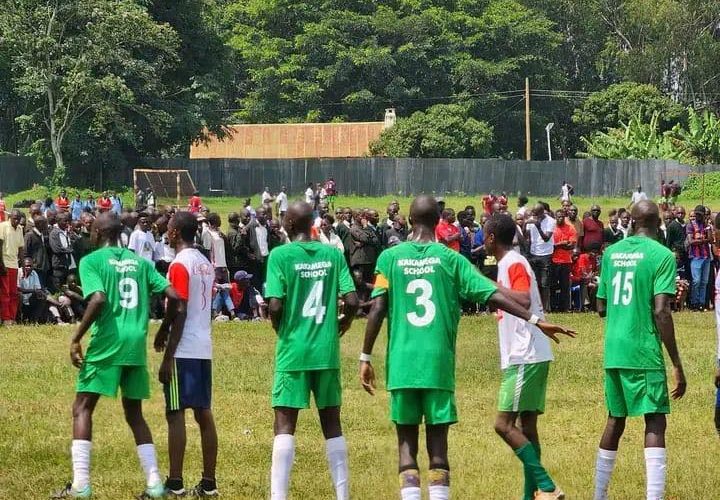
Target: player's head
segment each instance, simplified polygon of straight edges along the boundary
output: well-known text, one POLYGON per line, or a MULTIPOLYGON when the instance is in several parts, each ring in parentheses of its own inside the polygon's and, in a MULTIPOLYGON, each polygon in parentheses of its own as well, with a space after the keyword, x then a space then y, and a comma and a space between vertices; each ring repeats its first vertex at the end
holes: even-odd
POLYGON ((221 225, 221 219, 219 214, 215 213, 210 213, 207 217, 207 221, 211 228, 219 228, 221 225))
POLYGON ((92 228, 92 239, 94 246, 99 247, 107 245, 116 245, 119 241, 123 226, 119 216, 112 212, 104 212, 95 219, 92 228))
POLYGON ((496 255, 501 250, 506 251, 512 248, 517 229, 515 222, 508 214, 493 214, 484 225, 485 246, 487 251, 490 255, 496 255))
POLYGON ((311 205, 303 201, 299 201, 290 205, 283 222, 284 227, 290 240, 294 240, 299 236, 304 236, 310 239, 311 228, 314 222, 313 215, 313 209, 311 205))
POLYGON ((170 221, 168 225, 168 239, 172 247, 175 248, 182 243, 189 245, 193 245, 198 228, 198 221, 196 216, 189 212, 177 212, 170 221))
POLYGON ((434 231, 439 221, 441 211, 438 202, 434 197, 426 195, 422 195, 415 198, 412 203, 410 209, 410 221, 413 227, 422 227, 434 231))
POLYGON ((632 226, 633 228, 633 234, 638 234, 642 233, 648 236, 652 236, 656 235, 661 223, 659 208, 657 204, 649 200, 643 200, 633 205, 631 216, 633 220, 632 226))

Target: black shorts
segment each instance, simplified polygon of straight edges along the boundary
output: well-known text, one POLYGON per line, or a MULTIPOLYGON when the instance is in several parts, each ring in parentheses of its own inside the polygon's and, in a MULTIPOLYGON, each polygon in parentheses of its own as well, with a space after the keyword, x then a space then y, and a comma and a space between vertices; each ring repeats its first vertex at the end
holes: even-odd
POLYGON ((194 409, 210 409, 211 405, 212 381, 212 361, 208 359, 197 359, 175 358, 172 376, 169 384, 164 384, 164 390, 166 405, 166 413, 182 410, 189 408, 194 409))

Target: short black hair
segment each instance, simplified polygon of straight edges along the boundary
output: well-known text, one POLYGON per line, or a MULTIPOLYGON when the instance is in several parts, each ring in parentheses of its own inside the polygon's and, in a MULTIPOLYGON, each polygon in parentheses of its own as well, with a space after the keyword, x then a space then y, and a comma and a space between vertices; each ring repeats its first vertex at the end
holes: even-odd
POLYGON ((198 229, 198 222, 196 216, 188 212, 177 212, 172 219, 172 223, 174 227, 179 233, 183 241, 187 243, 194 243, 196 234, 198 229))
POLYGON ((520 196, 519 196, 518 200, 521 205, 525 205, 527 204, 529 200, 527 196, 523 195, 522 195, 520 196))
POLYGON ((213 226, 218 227, 221 225, 221 219, 219 214, 217 213, 209 213, 206 218, 208 223, 209 224, 213 226))
POLYGON ((494 213, 485 224, 486 236, 490 234, 495 234, 495 239, 500 245, 511 247, 517 231, 517 227, 515 222, 512 217, 507 214, 494 213))
POLYGON ((324 220, 329 224, 331 225, 335 223, 335 218, 331 215, 328 213, 329 214, 325 214, 322 218, 324 220))

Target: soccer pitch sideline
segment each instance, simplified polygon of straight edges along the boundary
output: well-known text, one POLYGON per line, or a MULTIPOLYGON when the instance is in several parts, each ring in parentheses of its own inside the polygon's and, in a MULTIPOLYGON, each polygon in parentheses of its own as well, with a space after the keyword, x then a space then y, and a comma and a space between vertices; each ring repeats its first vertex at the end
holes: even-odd
MULTIPOLYGON (((69 327, 18 327, 0 328, 0 499, 42 499, 72 476, 69 452, 71 436, 71 408, 76 370, 69 364, 69 327)), ((214 324, 214 378, 213 405, 219 432, 218 485, 223 498, 258 499, 268 498, 272 434, 270 399, 275 337, 268 323, 214 324)), ((452 427, 449 440, 453 499, 520 499, 523 484, 521 464, 493 431, 496 397, 500 380, 496 319, 486 316, 462 319, 458 341, 457 395, 460 423, 452 427)), ((544 463, 570 499, 592 499, 595 454, 605 419, 602 385, 602 323, 595 315, 582 315, 552 315, 552 320, 576 329, 579 337, 555 347, 556 361, 551 368, 546 415, 539 419, 544 463)), ((715 343, 714 315, 684 313, 675 316, 678 341, 688 380, 688 392, 682 400, 673 403, 668 423, 668 499, 719 499, 720 485, 717 473, 718 439, 713 426, 715 343)), ((365 323, 359 320, 342 340, 344 401, 342 421, 349 446, 352 497, 358 499, 398 499, 396 437, 389 418, 388 398, 383 389, 373 398, 361 389, 356 371, 365 323)), ((95 413, 91 475, 97 499, 128 499, 141 490, 144 482, 130 430, 124 423, 120 400, 102 398, 95 413)), ((314 410, 302 411, 297 432, 297 450, 291 482, 292 499, 334 499, 320 429, 314 410)), ((630 419, 610 489, 611 499, 644 499, 643 419, 630 419)), ((160 356, 154 352, 149 356, 153 393, 144 410, 158 448, 161 470, 167 471, 167 433, 162 392, 156 377, 160 356)), ((201 475, 198 429, 188 412, 188 450, 185 463, 185 483, 194 484, 201 475)), ((376 347, 376 367, 381 388, 385 379, 383 362, 385 333, 376 347)), ((421 444, 421 470, 427 471, 427 461, 421 444)))

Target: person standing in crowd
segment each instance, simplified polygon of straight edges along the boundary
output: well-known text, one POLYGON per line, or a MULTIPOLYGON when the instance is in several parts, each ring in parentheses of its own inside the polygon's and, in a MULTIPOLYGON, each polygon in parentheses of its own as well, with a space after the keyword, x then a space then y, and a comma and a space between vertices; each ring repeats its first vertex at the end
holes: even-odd
POLYGON ((319 234, 319 240, 321 243, 333 246, 339 250, 340 252, 344 254, 344 246, 339 236, 335 233, 333 225, 335 221, 331 215, 327 214, 322 218, 319 234))
POLYGON ((36 324, 44 322, 47 315, 47 309, 46 294, 37 272, 33 268, 33 260, 29 257, 24 257, 22 264, 22 269, 19 270, 18 277, 18 291, 21 295, 20 313, 23 322, 36 324))
POLYGON ((580 247, 583 252, 588 252, 591 245, 598 245, 602 248, 604 229, 604 225, 600 219, 601 211, 600 207, 597 205, 592 205, 590 212, 590 217, 584 218, 582 222, 582 238, 580 247))
POLYGON ((23 231, 20 221, 22 215, 20 211, 13 209, 8 219, 0 224, 0 252, 2 256, 2 263, 0 267, 0 317, 4 326, 9 326, 15 324, 18 306, 18 295, 17 288, 19 263, 24 243, 23 231))
POLYGON ((530 263, 536 277, 542 299, 543 306, 545 311, 550 311, 550 277, 552 256, 554 251, 554 245, 553 236, 556 226, 555 220, 547 216, 543 203, 539 203, 533 208, 532 217, 527 221, 526 230, 530 244, 530 263))
POLYGON ((96 209, 96 203, 94 198, 92 194, 88 194, 87 198, 86 199, 83 203, 83 210, 84 212, 88 212, 95 213, 96 209))
POLYGON ((559 288, 559 293, 558 312, 569 312, 570 308, 570 297, 572 260, 573 252, 577 245, 577 239, 574 227, 566 221, 566 215, 564 210, 561 209, 556 211, 556 227, 553 234, 554 244, 554 249, 552 258, 553 274, 553 283, 559 288))
POLYGON ((690 300, 691 308, 695 310, 704 310, 705 306, 706 293, 709 277, 711 257, 710 245, 712 242, 710 237, 711 233, 711 229, 705 224, 705 207, 699 204, 694 211, 694 218, 686 225, 688 255, 690 259, 690 267, 692 279, 690 300))
POLYGON ((68 212, 70 207, 70 201, 66 194, 66 190, 62 189, 60 192, 58 197, 55 201, 55 207, 58 213, 64 212, 68 212))
POLYGON ((281 225, 283 224, 284 218, 288 208, 288 197, 286 193, 286 187, 282 186, 279 193, 275 198, 276 205, 276 209, 278 214, 278 219, 281 225))
POLYGON ((268 235, 269 231, 267 221, 267 215, 264 208, 257 208, 255 220, 249 224, 247 230, 249 245, 257 267, 254 271, 254 276, 255 280, 254 285, 258 288, 262 288, 265 281, 265 266, 269 252, 268 235))
POLYGON ((108 191, 103 191, 102 195, 97 201, 97 208, 100 213, 111 211, 113 206, 112 201, 108 195, 108 191))
POLYGON ((350 230, 352 219, 352 211, 348 208, 342 208, 338 217, 336 217, 335 232, 341 240, 343 244, 346 261, 349 266, 350 260, 350 252, 353 247, 353 242, 350 230))
POLYGON ((112 206, 111 211, 119 216, 123 212, 123 203, 121 198, 112 190, 110 194, 110 199, 112 206))
POLYGON ((194 191, 189 201, 188 206, 188 211, 193 214, 199 213, 203 206, 199 191, 194 191))
POLYGON ((148 187, 146 191, 146 206, 148 210, 152 212, 156 209, 156 199, 155 194, 152 188, 153 187, 148 187))
POLYGON ((134 230, 130 233, 127 248, 136 254, 146 259, 149 263, 154 263, 155 245, 155 240, 151 230, 149 216, 144 211, 137 214, 137 223, 134 230))
POLYGON ((353 225, 350 229, 352 241, 352 247, 350 251, 350 262, 356 285, 361 302, 366 302, 369 298, 369 292, 368 285, 372 283, 373 277, 374 267, 381 250, 381 244, 380 239, 375 227, 378 221, 378 213, 373 210, 366 210, 357 216, 353 225))
POLYGON ((314 207, 313 208, 314 210, 315 204, 315 193, 313 187, 313 183, 308 183, 307 187, 304 194, 306 204, 307 203, 314 207))
POLYGON ((677 207, 671 211, 672 219, 670 222, 666 221, 666 246, 672 251, 677 251, 683 254, 685 253, 684 243, 686 239, 685 227, 684 223, 685 211, 684 207, 677 207))
POLYGON ((79 263, 82 258, 91 252, 94 248, 91 239, 91 229, 95 218, 91 213, 85 212, 81 215, 80 221, 76 223, 78 227, 76 231, 74 231, 75 239, 73 243, 73 255, 76 263, 79 263))
POLYGON ((70 218, 69 213, 61 213, 57 215, 57 225, 51 231, 49 235, 49 243, 52 254, 51 262, 52 270, 52 291, 58 291, 65 284, 70 271, 76 269, 77 265, 73 256, 73 252, 74 236, 69 228, 70 218))
POLYGON ((207 217, 208 227, 202 233, 202 242, 203 246, 207 251, 214 269, 216 282, 222 284, 229 283, 229 279, 226 252, 226 237, 221 230, 221 219, 218 213, 210 213, 207 217))
POLYGON ((638 185, 635 192, 632 193, 631 200, 631 206, 642 201, 644 201, 648 199, 646 193, 642 191, 642 186, 638 185))
POLYGON ((6 203, 4 197, 4 193, 0 191, 0 222, 4 222, 6 219, 7 212, 7 208, 6 203))
POLYGON ((518 208, 515 215, 525 217, 527 211, 528 197, 524 195, 522 195, 518 197, 517 205, 518 203, 518 208))
POLYGON ((396 237, 398 241, 403 242, 407 240, 408 232, 406 219, 403 215, 398 214, 394 218, 392 226, 386 230, 384 238, 387 243, 391 237, 396 237))
POLYGON ((620 222, 618 228, 622 234, 622 239, 629 237, 631 232, 630 217, 630 211, 624 210, 618 214, 620 222))
POLYGON ((445 209, 441 215, 441 219, 435 229, 435 233, 437 242, 443 244, 456 252, 460 252, 460 242, 461 236, 460 229, 455 224, 455 212, 451 209, 445 209))
POLYGON ((27 231, 24 237, 24 257, 32 260, 34 269, 43 287, 48 287, 51 283, 50 275, 51 263, 47 230, 48 230, 47 219, 41 215, 34 218, 34 226, 31 230, 27 231))
POLYGON ((85 207, 85 203, 81 200, 81 196, 78 191, 74 200, 70 204, 70 211, 72 220, 75 221, 79 220, 83 212, 85 207))
POLYGON ((146 210, 146 197, 145 193, 142 188, 138 187, 135 193, 134 207, 135 211, 140 212, 146 210))
POLYGON ((329 177, 325 183, 324 187, 326 194, 326 201, 331 210, 335 210, 335 202, 337 194, 337 188, 336 183, 333 177, 329 177))
POLYGON ((583 220, 578 217, 579 211, 577 206, 572 205, 568 208, 567 215, 568 221, 573 225, 576 231, 576 235, 578 240, 578 249, 581 249, 581 245, 584 234, 584 225, 583 220))
POLYGON ((618 216, 613 214, 609 216, 608 223, 608 227, 604 229, 603 236, 603 240, 604 246, 608 246, 613 244, 623 239, 624 234, 618 226, 619 221, 618 216))
POLYGON ((559 198, 562 203, 567 202, 571 202, 571 197, 574 192, 574 187, 567 182, 568 181, 563 181, 561 188, 561 193, 559 198))
POLYGON ((275 248, 282 245, 288 243, 288 239, 286 234, 284 230, 277 219, 270 219, 268 222, 268 246, 270 253, 275 248))

